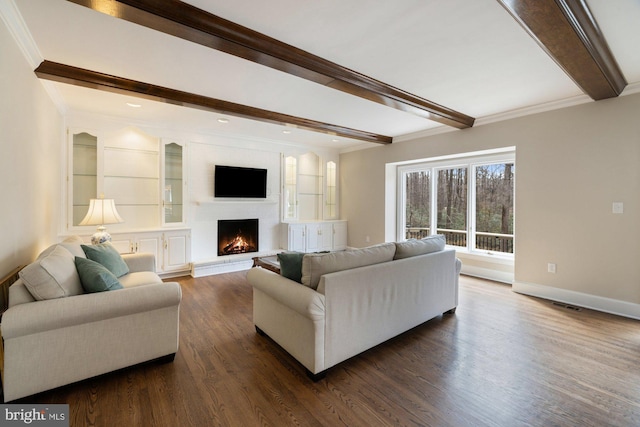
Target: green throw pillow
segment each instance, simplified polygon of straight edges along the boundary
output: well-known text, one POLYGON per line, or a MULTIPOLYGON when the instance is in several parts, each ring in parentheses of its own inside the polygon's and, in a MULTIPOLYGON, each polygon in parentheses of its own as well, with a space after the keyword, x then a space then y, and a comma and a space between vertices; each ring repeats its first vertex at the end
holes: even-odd
POLYGON ((284 252, 276 254, 280 265, 280 270, 282 276, 295 281, 301 284, 302 276, 302 261, 305 253, 299 252, 284 252))
POLYGON ((121 277, 129 272, 129 268, 113 245, 109 243, 100 243, 102 244, 90 245, 81 245, 88 259, 95 261, 101 264, 117 277, 121 277))
POLYGON ((96 261, 75 256, 75 262, 82 286, 86 292, 90 293, 122 289, 123 287, 115 275, 111 273, 108 269, 96 261))

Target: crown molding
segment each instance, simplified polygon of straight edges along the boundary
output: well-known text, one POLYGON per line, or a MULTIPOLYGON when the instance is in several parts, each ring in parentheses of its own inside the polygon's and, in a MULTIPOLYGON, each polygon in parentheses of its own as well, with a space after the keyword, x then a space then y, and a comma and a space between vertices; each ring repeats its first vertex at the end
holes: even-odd
MULTIPOLYGON (((594 102, 589 96, 584 95, 577 96, 559 100, 511 110, 495 114, 477 118, 474 127, 536 114, 565 108, 590 102, 594 102)), ((399 143, 434 136, 440 134, 457 131, 458 130, 445 126, 438 126, 438 127, 394 137, 392 142, 399 143)), ((631 85, 635 88, 627 87, 627 90, 632 89, 636 91, 640 91, 640 84, 636 85, 631 85)), ((629 94, 634 92, 625 93, 623 94, 629 94)))
POLYGON ((486 116, 479 118, 476 123, 478 125, 483 125, 531 115, 551 111, 570 107, 590 102, 594 102, 589 96, 585 94, 535 105, 527 107, 515 109, 504 112, 486 116))
POLYGON ((638 82, 634 83, 628 84, 620 96, 630 95, 633 94, 640 93, 640 82, 638 82))
POLYGON ((35 69, 44 59, 38 48, 19 11, 13 0, 5 0, 0 2, 0 15, 5 23, 10 32, 32 69, 35 69))
MULTIPOLYGON (((0 16, 8 29, 31 69, 35 69, 44 59, 33 38, 22 16, 13 0, 4 0, 0 2, 0 16)), ((58 111, 63 115, 67 112, 67 108, 63 98, 53 82, 42 82, 45 90, 51 99, 58 111)))

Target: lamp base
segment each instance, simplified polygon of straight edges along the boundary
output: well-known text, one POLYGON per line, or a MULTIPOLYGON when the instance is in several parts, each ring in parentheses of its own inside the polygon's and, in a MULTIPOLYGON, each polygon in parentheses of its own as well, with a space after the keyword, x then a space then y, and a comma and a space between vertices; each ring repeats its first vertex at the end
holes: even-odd
POLYGON ((102 243, 111 242, 112 239, 110 234, 105 230, 100 230, 98 231, 92 235, 91 239, 91 243, 94 245, 100 244, 102 243))

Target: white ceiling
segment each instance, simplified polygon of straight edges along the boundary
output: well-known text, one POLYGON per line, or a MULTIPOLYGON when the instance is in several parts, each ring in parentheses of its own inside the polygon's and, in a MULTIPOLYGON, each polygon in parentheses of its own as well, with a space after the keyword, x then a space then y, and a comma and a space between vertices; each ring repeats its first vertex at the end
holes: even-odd
MULTIPOLYGON (((187 0, 192 5, 396 87, 476 118, 476 126, 493 120, 590 100, 496 0, 405 0, 393 2, 374 0, 268 0, 187 0)), ((62 0, 2 0, 14 3, 13 16, 6 7, 0 11, 26 47, 34 67, 43 59, 286 114, 394 137, 394 142, 450 127, 345 93, 62 0)), ((259 139, 350 149, 374 145, 295 128, 285 135, 282 126, 227 116, 229 124, 218 123, 218 114, 58 83, 45 82, 50 92, 67 113, 90 112, 202 133, 243 135, 259 139), (126 105, 129 100, 143 105, 136 110, 126 105)), ((623 94, 640 91, 640 56, 636 47, 640 44, 640 0, 586 0, 629 85, 623 94)))

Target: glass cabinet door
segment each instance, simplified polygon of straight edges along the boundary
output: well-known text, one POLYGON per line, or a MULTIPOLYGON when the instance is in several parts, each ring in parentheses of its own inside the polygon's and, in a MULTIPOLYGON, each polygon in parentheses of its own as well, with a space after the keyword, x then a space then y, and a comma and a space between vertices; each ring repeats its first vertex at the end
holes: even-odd
POLYGON ((309 152, 298 156, 298 195, 298 220, 305 220, 314 221, 322 219, 323 213, 323 174, 321 158, 315 153, 309 152))
POLYGON ((164 174, 163 197, 163 219, 165 224, 183 223, 183 147, 174 142, 164 144, 164 174))
POLYGON ((326 162, 326 179, 325 202, 325 215, 324 219, 337 219, 337 172, 336 163, 332 161, 326 162))
POLYGON ((72 180, 70 189, 72 202, 72 225, 76 226, 80 223, 87 213, 89 206, 90 199, 97 199, 97 137, 85 132, 72 134, 72 180))
POLYGON ((290 220, 297 219, 297 160, 294 156, 285 157, 284 164, 285 171, 284 176, 284 184, 283 207, 283 216, 285 220, 290 220))

